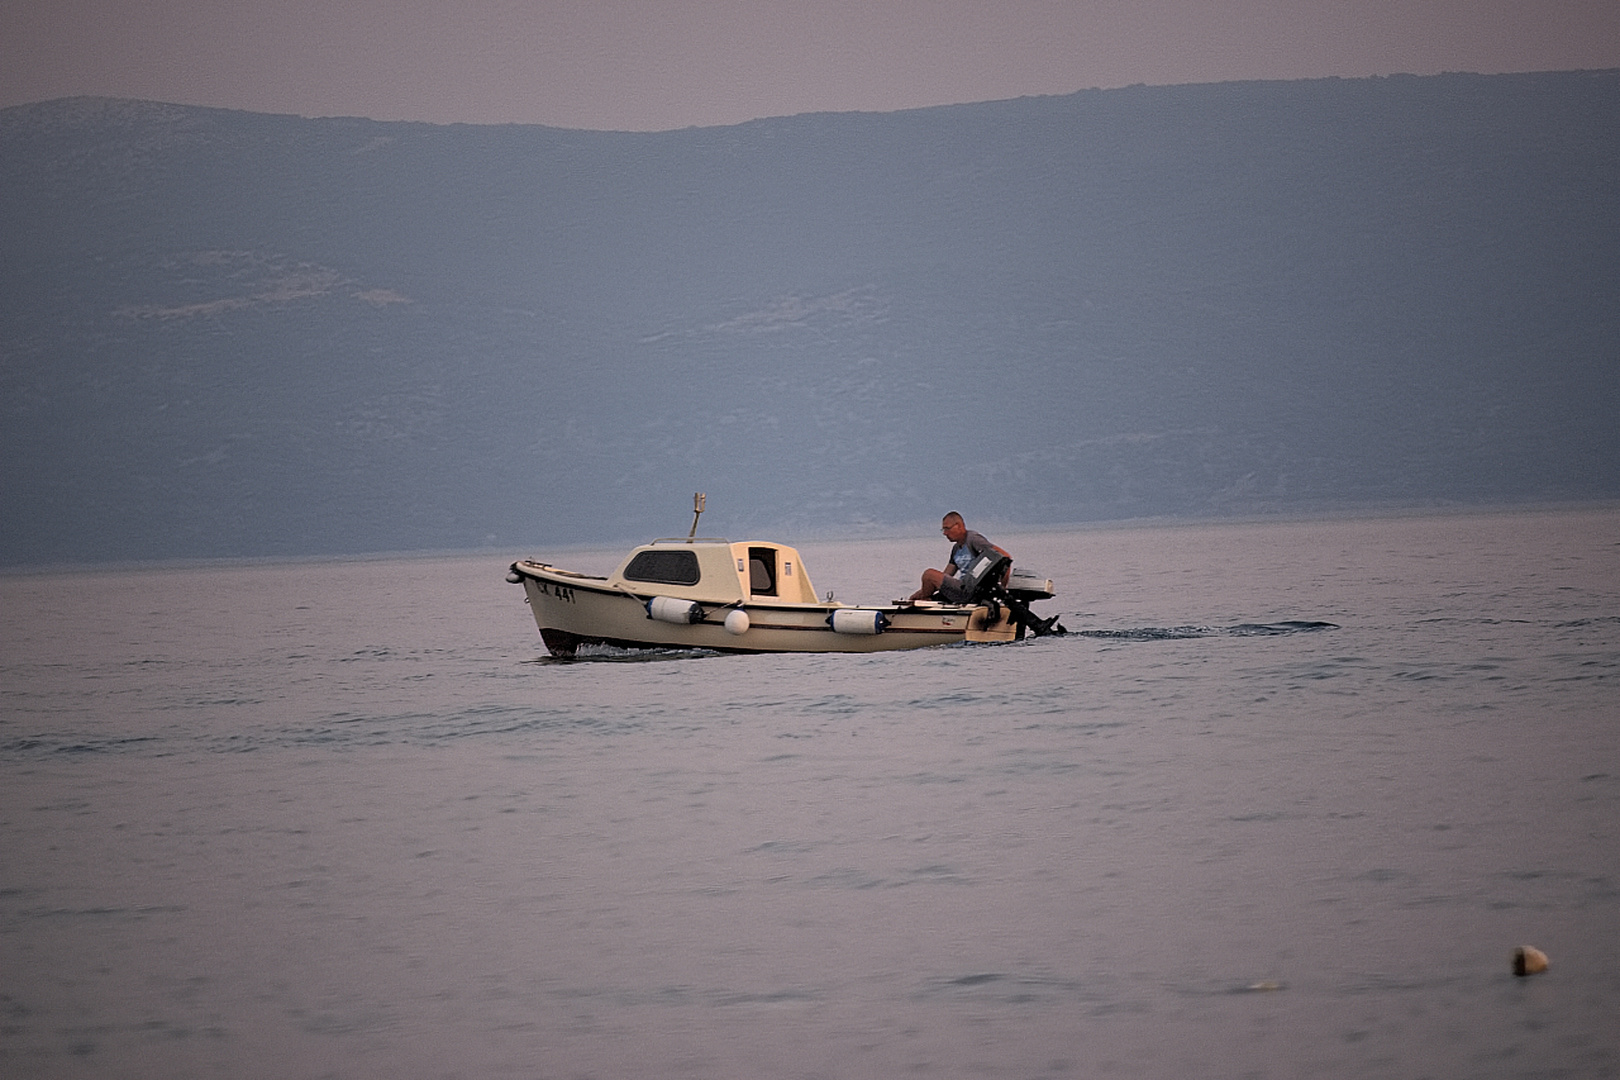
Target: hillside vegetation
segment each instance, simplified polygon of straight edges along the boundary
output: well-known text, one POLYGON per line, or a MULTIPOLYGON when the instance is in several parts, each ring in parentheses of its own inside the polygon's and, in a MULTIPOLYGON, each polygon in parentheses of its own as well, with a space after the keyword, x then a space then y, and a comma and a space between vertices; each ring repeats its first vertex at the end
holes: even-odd
POLYGON ((796 535, 892 529, 960 508, 972 521, 1018 523, 1620 498, 1620 72, 1155 86, 884 114, 810 115, 656 134, 297 118, 104 99, 72 99, 0 111, 0 562, 324 553, 617 540, 684 531, 691 491, 708 491, 715 531, 796 535))

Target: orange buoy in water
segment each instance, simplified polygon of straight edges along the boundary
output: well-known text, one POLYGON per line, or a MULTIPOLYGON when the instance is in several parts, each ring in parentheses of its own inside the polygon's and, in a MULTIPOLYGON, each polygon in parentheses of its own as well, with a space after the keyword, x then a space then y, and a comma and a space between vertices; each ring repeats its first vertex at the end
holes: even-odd
POLYGON ((1513 971, 1516 976, 1524 976, 1544 972, 1549 968, 1549 962, 1547 956, 1539 950, 1531 946, 1520 946, 1515 949, 1513 955, 1513 971))

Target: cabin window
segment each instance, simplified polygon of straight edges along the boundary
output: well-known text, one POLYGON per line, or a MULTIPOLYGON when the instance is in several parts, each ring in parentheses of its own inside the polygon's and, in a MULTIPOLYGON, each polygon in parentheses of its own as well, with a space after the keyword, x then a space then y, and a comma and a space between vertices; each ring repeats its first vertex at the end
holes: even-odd
POLYGON ((770 548, 749 548, 749 583, 750 592, 755 595, 777 595, 775 567, 775 550, 770 548))
POLYGON ((665 550, 643 550, 633 558, 624 570, 623 577, 628 580, 679 585, 694 585, 701 579, 696 552, 688 550, 665 550))

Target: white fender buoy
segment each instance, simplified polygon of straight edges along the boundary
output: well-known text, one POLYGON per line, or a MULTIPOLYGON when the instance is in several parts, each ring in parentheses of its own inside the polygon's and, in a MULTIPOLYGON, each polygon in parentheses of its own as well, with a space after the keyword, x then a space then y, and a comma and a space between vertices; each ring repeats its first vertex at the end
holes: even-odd
POLYGON ((888 624, 887 618, 881 610, 850 608, 834 610, 828 620, 833 630, 838 633, 856 635, 874 635, 882 633, 888 624))
POLYGON ((729 633, 735 635, 742 635, 750 628, 750 620, 748 615, 744 610, 735 609, 728 613, 724 621, 724 629, 729 633))
POLYGON ((653 597, 647 601, 646 606, 649 617, 661 621, 679 624, 690 624, 703 619, 703 610, 696 602, 681 600, 670 597, 653 597))

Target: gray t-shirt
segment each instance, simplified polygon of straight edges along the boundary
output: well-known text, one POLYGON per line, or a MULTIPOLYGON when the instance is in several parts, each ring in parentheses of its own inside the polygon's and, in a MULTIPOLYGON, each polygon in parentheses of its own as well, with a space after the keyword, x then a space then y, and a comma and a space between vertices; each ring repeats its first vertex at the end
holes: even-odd
POLYGON ((995 553, 995 548, 983 535, 973 530, 968 530, 962 542, 953 545, 950 560, 956 567, 956 573, 959 577, 980 554, 995 553))

